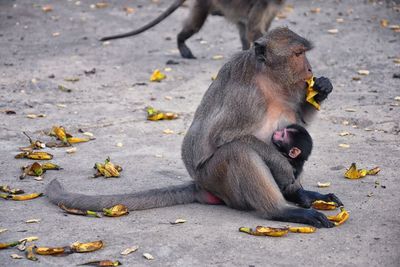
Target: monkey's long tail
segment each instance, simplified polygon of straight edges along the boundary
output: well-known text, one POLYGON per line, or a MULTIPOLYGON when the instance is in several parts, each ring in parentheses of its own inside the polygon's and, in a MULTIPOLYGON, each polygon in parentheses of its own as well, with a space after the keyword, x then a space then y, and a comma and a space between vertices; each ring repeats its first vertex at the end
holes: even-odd
POLYGON ((105 41, 115 39, 123 38, 139 34, 139 33, 143 32, 159 23, 171 14, 186 1, 184 0, 176 0, 173 4, 158 17, 152 21, 138 29, 122 34, 104 37, 99 40, 101 41, 105 41))
POLYGON ((101 211, 105 208, 108 208, 118 204, 123 204, 130 210, 141 210, 182 204, 192 203, 197 201, 195 197, 196 190, 196 186, 193 182, 178 186, 173 186, 159 189, 155 189, 134 193, 126 194, 104 195, 87 195, 67 192, 58 180, 54 179, 48 185, 45 193, 51 202, 57 205, 63 203, 66 207, 84 210, 101 211))

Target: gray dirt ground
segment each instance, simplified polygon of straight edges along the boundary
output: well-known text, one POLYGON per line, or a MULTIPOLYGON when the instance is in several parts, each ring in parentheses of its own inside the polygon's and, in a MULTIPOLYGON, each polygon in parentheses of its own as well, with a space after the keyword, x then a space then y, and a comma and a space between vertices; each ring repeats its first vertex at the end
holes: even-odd
MULTIPOLYGON (((28 236, 38 236, 37 245, 48 246, 67 245, 75 241, 103 240, 106 248, 90 254, 75 254, 65 257, 40 256, 38 262, 11 259, 11 253, 23 254, 15 249, 0 250, 0 266, 65 266, 103 259, 117 259, 127 266, 400 266, 399 160, 400 156, 399 113, 400 80, 392 77, 400 71, 393 58, 400 57, 400 33, 380 26, 380 19, 387 19, 390 24, 400 24, 400 13, 387 5, 355 0, 321 1, 291 0, 294 8, 285 19, 275 20, 273 26, 285 25, 312 40, 316 47, 308 54, 316 75, 330 77, 335 88, 310 130, 316 143, 313 155, 305 167, 304 187, 322 192, 336 192, 351 213, 350 220, 339 228, 322 229, 311 235, 292 234, 284 238, 267 238, 251 236, 238 232, 238 227, 260 225, 281 226, 286 224, 262 220, 251 213, 233 210, 223 206, 188 205, 133 212, 124 217, 95 219, 64 214, 44 197, 24 202, 0 200, 0 227, 9 230, 0 234, 0 242, 16 240, 28 236), (345 170, 354 161, 361 167, 381 166, 382 170, 378 176, 368 176, 360 180, 348 180, 342 177, 345 170), (134 245, 140 246, 138 251, 127 256, 120 255, 121 250, 134 245), (360 68, 371 72, 359 81, 352 80, 360 68), (317 189, 317 181, 329 181, 333 184, 327 189, 317 189), (180 225, 169 225, 176 218, 185 218, 187 223, 180 225), (152 262, 141 257, 146 251, 156 258, 152 262), (26 224, 26 219, 40 219, 40 223, 26 224), (320 6, 321 12, 313 15, 309 10, 320 6), (341 137, 338 133, 348 131, 355 135, 341 137), (338 34, 328 34, 327 29, 339 29, 338 34), (341 143, 350 144, 349 148, 338 147, 341 143), (342 23, 337 23, 336 18, 344 18, 342 23)), ((180 158, 180 144, 203 94, 224 61, 241 48, 235 27, 220 17, 210 17, 202 30, 188 42, 198 60, 184 60, 179 57, 174 39, 189 9, 182 7, 163 23, 142 35, 102 45, 97 39, 102 36, 132 29, 148 21, 167 7, 170 1, 161 1, 157 4, 149 0, 125 1, 108 1, 109 7, 102 9, 90 8, 96 1, 46 1, 12 1, 0 0, 0 110, 0 140, 1 144, 0 183, 22 188, 30 192, 43 191, 50 180, 57 178, 70 190, 89 194, 127 192, 179 184, 190 179, 180 158), (29 178, 19 181, 20 167, 31 161, 13 158, 19 147, 29 144, 21 131, 27 131, 34 139, 51 140, 42 133, 53 125, 62 125, 77 136, 79 128, 94 133, 96 141, 78 145, 76 154, 67 154, 64 148, 49 150, 64 170, 47 172, 42 182, 29 178), (108 157, 125 168, 120 179, 91 179, 93 164, 108 157), (145 105, 178 112, 179 120, 155 122, 145 121, 145 105), (180 65, 172 65, 167 79, 158 84, 147 81, 153 69, 166 67, 166 60, 177 60, 180 65), (133 6, 137 11, 129 16, 122 11, 123 6, 133 6), (46 14, 40 9, 43 4, 52 4, 54 10, 46 14), (44 113, 46 118, 29 119, 25 115, 44 113), (58 90, 58 84, 73 89, 69 93, 58 90), (96 67, 96 74, 86 76, 83 72, 96 67), (68 77, 80 77, 77 83, 64 81, 68 77), (224 60, 212 60, 212 55, 223 54, 224 60), (15 110, 17 115, 6 115, 3 110, 15 110), (174 134, 164 135, 165 128, 173 130, 174 134), (134 84, 144 82, 143 87, 134 84)))

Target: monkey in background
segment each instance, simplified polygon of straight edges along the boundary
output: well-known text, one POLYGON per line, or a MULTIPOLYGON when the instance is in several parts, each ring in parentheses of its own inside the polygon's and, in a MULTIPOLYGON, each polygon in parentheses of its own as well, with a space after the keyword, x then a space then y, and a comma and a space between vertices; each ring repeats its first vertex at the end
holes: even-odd
MULTIPOLYGON (((308 125, 317 110, 306 101, 306 81, 314 75, 305 53, 313 47, 310 42, 287 28, 276 28, 256 41, 252 49, 239 52, 223 66, 205 94, 194 115, 193 121, 184 138, 182 146, 182 159, 193 181, 183 185, 126 194, 92 196, 67 192, 56 179, 47 186, 46 193, 52 203, 58 204, 62 203, 68 207, 90 210, 98 210, 118 204, 124 204, 131 210, 145 209, 197 202, 218 205, 221 201, 231 208, 254 211, 262 218, 288 222, 304 223, 319 227, 333 227, 333 223, 328 220, 324 214, 313 209, 307 209, 318 193, 304 190, 299 181, 294 174, 292 166, 285 156, 277 150, 271 139, 274 131, 294 123, 304 126, 308 125), (250 137, 255 140, 249 143, 240 139, 250 137), (297 203, 304 208, 290 205, 287 200, 297 203)), ((318 93, 316 101, 323 102, 334 88, 328 78, 320 77, 315 79, 314 88, 318 93)), ((319 195, 317 199, 342 203, 334 194, 319 195)))
MULTIPOLYGON (((177 42, 180 53, 183 58, 194 59, 195 57, 185 42, 189 38, 200 30, 209 14, 216 15, 221 15, 236 25, 238 28, 243 51, 250 48, 250 44, 262 36, 269 28, 272 21, 284 2, 284 0, 195 0, 191 7, 189 17, 185 20, 183 28, 177 37, 177 42)), ((184 0, 176 0, 171 6, 158 17, 149 23, 137 29, 130 32, 101 38, 101 41, 123 38, 136 35, 143 32, 156 25, 170 15, 180 6, 186 1, 184 0)))

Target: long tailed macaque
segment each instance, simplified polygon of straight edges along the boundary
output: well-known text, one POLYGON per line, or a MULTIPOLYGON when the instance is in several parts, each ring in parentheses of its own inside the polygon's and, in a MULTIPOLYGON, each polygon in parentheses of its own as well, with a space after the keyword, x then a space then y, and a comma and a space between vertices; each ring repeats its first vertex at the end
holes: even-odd
MULTIPOLYGON (((243 50, 247 50, 253 42, 262 36, 269 28, 272 21, 285 0, 199 0, 195 0, 191 8, 189 16, 185 21, 183 28, 177 37, 178 48, 183 58, 195 58, 191 51, 184 42, 200 30, 209 14, 221 15, 236 25, 239 31, 241 41, 243 50)), ((180 6, 186 1, 184 0, 176 0, 172 5, 157 18, 140 28, 127 33, 104 37, 100 40, 103 41, 127 37, 136 35, 143 32, 156 25, 170 15, 180 6)))
MULTIPOLYGON (((217 76, 206 92, 194 115, 193 121, 184 138, 182 146, 182 159, 193 181, 182 185, 128 194, 91 196, 67 192, 56 179, 48 185, 46 192, 51 202, 79 209, 98 210, 121 203, 126 205, 131 210, 147 209, 196 202, 212 204, 225 204, 231 208, 255 211, 261 218, 290 222, 304 223, 319 227, 332 227, 333 225, 323 214, 313 209, 304 209, 310 207, 310 201, 316 197, 314 192, 304 190, 294 174, 292 166, 288 160, 275 146, 271 141, 274 131, 294 123, 304 126, 308 125, 316 109, 306 101, 306 81, 314 75, 305 53, 312 48, 311 43, 287 28, 278 28, 271 31, 254 43, 254 48, 238 53, 222 67, 217 76), (298 203, 302 207, 290 205, 287 200, 298 203), (245 140, 250 137, 253 141, 245 140)), ((321 102, 331 93, 333 86, 327 77, 315 78, 314 88, 318 93, 316 101, 321 102)), ((322 200, 329 199, 341 203, 334 194, 321 195, 322 200)))

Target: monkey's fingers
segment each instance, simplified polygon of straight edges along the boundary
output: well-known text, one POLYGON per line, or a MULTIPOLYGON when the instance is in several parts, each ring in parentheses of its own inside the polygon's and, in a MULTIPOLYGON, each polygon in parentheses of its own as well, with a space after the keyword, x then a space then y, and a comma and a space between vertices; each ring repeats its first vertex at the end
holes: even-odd
POLYGON ((338 203, 337 204, 339 207, 344 206, 340 199, 334 194, 333 193, 329 193, 328 195, 327 193, 327 200, 325 201, 332 202, 338 203))

